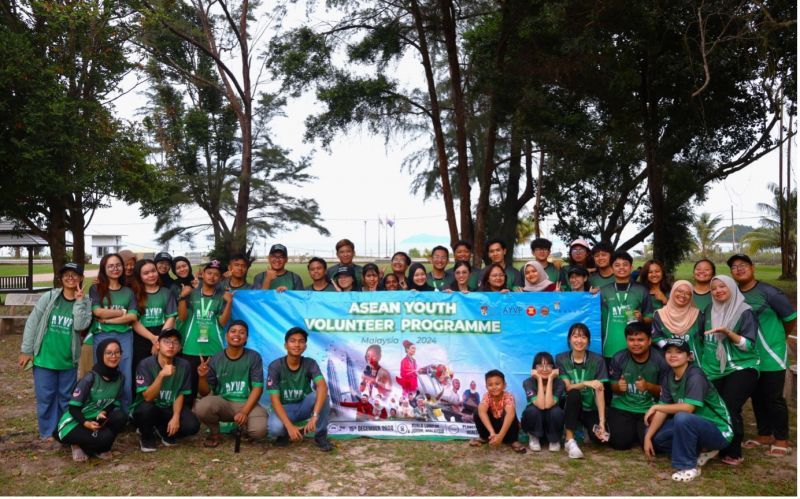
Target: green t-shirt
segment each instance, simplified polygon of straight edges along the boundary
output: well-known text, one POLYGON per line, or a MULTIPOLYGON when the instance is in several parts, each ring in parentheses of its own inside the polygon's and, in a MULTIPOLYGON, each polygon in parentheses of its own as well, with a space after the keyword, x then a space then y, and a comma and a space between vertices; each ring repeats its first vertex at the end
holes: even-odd
MULTIPOLYGON (((285 273, 277 277, 272 281, 271 281, 268 289, 273 290, 277 289, 279 287, 284 286, 289 290, 303 290, 304 288, 302 280, 300 276, 290 271, 286 271, 285 273)), ((266 276, 266 272, 260 272, 254 278, 251 289, 258 290, 262 289, 264 281, 266 276)))
POLYGON ((177 316, 177 309, 176 300, 171 291, 164 287, 160 287, 157 291, 152 293, 148 293, 145 308, 144 314, 140 316, 140 323, 146 327, 158 327, 163 326, 167 318, 177 316))
POLYGON ((650 308, 650 299, 648 290, 640 284, 633 282, 625 284, 610 284, 600 288, 601 304, 601 317, 603 356, 609 358, 613 357, 618 352, 626 348, 626 343, 624 331, 628 323, 636 320, 633 314, 634 310, 639 310, 643 317, 653 317, 650 308))
POLYGON ((198 355, 211 356, 224 349, 224 336, 223 329, 219 322, 219 317, 222 313, 225 305, 223 298, 224 291, 218 287, 212 296, 203 295, 202 287, 198 287, 186 298, 187 308, 187 320, 180 326, 183 339, 183 352, 188 355, 198 355))
POLYGON ((640 392, 635 384, 640 377, 649 383, 659 385, 664 377, 672 371, 660 351, 651 345, 650 354, 647 361, 640 363, 634 360, 627 349, 619 352, 612 358, 610 369, 610 381, 615 385, 623 376, 627 384, 627 391, 621 394, 613 392, 611 406, 617 409, 644 414, 658 399, 648 391, 640 392))
POLYGON ((427 283, 437 291, 441 291, 447 288, 455 280, 452 269, 446 269, 444 274, 441 278, 437 278, 433 276, 432 272, 427 272, 427 283))
POLYGON ((706 309, 711 306, 712 302, 712 297, 710 291, 702 294, 698 294, 693 289, 693 300, 697 308, 702 311, 706 309))
MULTIPOLYGON (((132 313, 139 317, 136 299, 133 291, 129 288, 124 286, 117 290, 110 290, 101 304, 97 285, 91 285, 89 292, 93 311, 99 308, 120 309, 127 310, 127 313, 132 313)), ((90 329, 91 334, 106 332, 126 333, 131 331, 131 324, 104 324, 94 320, 90 329)))
MULTIPOLYGON (((158 408, 171 408, 179 395, 191 395, 191 366, 187 360, 180 357, 176 357, 172 359, 175 367, 174 375, 163 378, 158 396, 152 401, 158 408)), ((130 408, 131 415, 136 407, 144 401, 142 393, 148 389, 156 379, 163 368, 158 361, 158 355, 153 355, 140 362, 136 369, 135 383, 136 387, 136 397, 130 408)))
POLYGON ((601 288, 606 285, 613 284, 615 283, 615 277, 613 271, 608 277, 604 277, 599 274, 599 270, 594 272, 590 273, 588 280, 589 286, 597 288, 601 288))
POLYGON ((230 282, 230 279, 224 279, 220 282, 219 286, 223 291, 229 288, 232 293, 241 290, 249 290, 253 289, 253 286, 245 281, 244 284, 237 287, 233 287, 230 282))
POLYGON ((733 431, 730 414, 724 402, 713 385, 708 380, 702 370, 694 365, 689 365, 681 379, 676 380, 674 374, 670 374, 665 378, 669 381, 662 388, 659 404, 687 403, 696 407, 693 414, 711 422, 718 428, 725 439, 729 442, 733 439, 733 431))
POLYGON ((659 313, 655 311, 652 324, 652 342, 662 349, 667 339, 678 337, 687 341, 694 356, 693 365, 701 366, 701 359, 704 351, 703 345, 705 326, 705 314, 701 311, 692 326, 682 335, 676 335, 664 325, 659 313))
POLYGON ((746 302, 752 309, 758 319, 759 325, 757 350, 760 358, 760 371, 780 371, 786 369, 787 361, 786 334, 783 324, 797 318, 797 313, 793 306, 784 293, 774 286, 759 281, 755 286, 743 294, 746 302))
MULTIPOLYGON (((80 407, 82 414, 86 420, 94 420, 100 413, 112 405, 119 406, 119 397, 123 388, 123 376, 119 375, 115 381, 108 381, 103 378, 93 371, 89 371, 77 384, 73 391, 71 399, 68 404, 72 406, 80 407)), ((79 425, 68 410, 61 417, 57 426, 57 431, 60 439, 62 439, 79 425)))
POLYGON ((72 344, 74 332, 73 327, 73 307, 75 300, 67 300, 61 293, 55 302, 48 320, 48 325, 43 337, 40 349, 33 359, 33 365, 39 367, 55 370, 67 370, 75 368, 72 355, 72 344))
POLYGON ((313 285, 313 284, 309 286, 307 290, 309 291, 322 292, 336 292, 338 291, 331 282, 328 282, 328 283, 323 289, 319 290, 315 289, 313 285))
MULTIPOLYGON (((586 351, 584 360, 580 363, 575 363, 572 357, 572 351, 567 351, 557 355, 555 359, 555 364, 560 373, 559 376, 562 380, 566 380, 573 384, 577 384, 586 381, 596 380, 602 382, 607 382, 609 378, 606 367, 605 360, 599 355, 593 352, 586 351)), ((581 401, 583 409, 587 411, 592 411, 597 410, 594 388, 589 387, 585 387, 580 390, 581 401)))
POLYGON ((298 369, 293 371, 288 367, 286 355, 271 362, 268 368, 267 389, 268 394, 279 394, 281 403, 288 404, 301 402, 306 396, 312 392, 312 385, 324 377, 316 361, 302 356, 298 369))
MULTIPOLYGON (((716 334, 703 335, 703 351, 701 355, 701 366, 709 380, 716 380, 739 370, 750 368, 759 369, 759 357, 756 346, 758 323, 752 310, 745 310, 732 330, 747 339, 746 350, 741 350, 730 342, 727 336, 722 338, 726 361, 724 372, 720 372, 720 362, 717 358, 717 341, 716 334)), ((709 308, 705 314, 705 331, 713 329, 711 309, 709 308)))
POLYGON ((245 347, 243 353, 238 359, 232 359, 228 357, 226 350, 217 353, 209 362, 209 372, 207 376, 208 385, 212 388, 214 394, 233 402, 246 402, 254 388, 264 387, 264 380, 263 363, 260 354, 245 347))

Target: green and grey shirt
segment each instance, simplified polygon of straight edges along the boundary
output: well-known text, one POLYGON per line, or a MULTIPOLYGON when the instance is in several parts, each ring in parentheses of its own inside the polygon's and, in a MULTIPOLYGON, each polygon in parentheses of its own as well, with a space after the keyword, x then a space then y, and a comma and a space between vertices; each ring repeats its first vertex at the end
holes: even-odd
MULTIPOLYGON (((532 377, 530 377, 523 381, 523 391, 525 392, 526 400, 529 405, 534 403, 538 396, 538 380, 532 377)), ((566 394, 566 388, 563 380, 558 377, 547 382, 554 383, 552 390, 553 400, 557 406, 560 400, 565 400, 566 394)))
POLYGON ((757 349, 760 359, 760 371, 780 371, 786 369, 787 361, 786 335, 783 323, 796 319, 797 313, 793 306, 784 293, 774 286, 759 281, 754 287, 743 293, 746 303, 750 305, 759 322, 757 349))
POLYGON ((229 401, 242 403, 247 401, 253 389, 264 386, 264 380, 263 363, 260 354, 245 347, 241 356, 237 359, 231 359, 224 350, 216 354, 209 362, 209 371, 207 377, 207 382, 213 393, 229 401))
POLYGON ((705 313, 701 310, 697 318, 690 328, 682 335, 676 335, 665 326, 657 310, 654 314, 652 325, 652 342, 661 348, 666 344, 666 340, 674 337, 678 337, 687 341, 694 356, 693 365, 701 366, 701 359, 704 351, 703 346, 705 327, 705 313))
POLYGON ((225 304, 223 299, 224 291, 220 288, 216 288, 213 295, 207 296, 202 293, 202 287, 198 287, 186 298, 187 306, 187 320, 180 326, 183 339, 183 353, 189 355, 198 355, 211 356, 224 349, 224 336, 223 329, 219 322, 219 318, 223 311, 225 304))
POLYGON ((652 317, 652 312, 650 304, 650 296, 648 290, 640 284, 631 281, 625 284, 614 283, 600 288, 601 304, 601 325, 603 352, 604 357, 611 358, 618 352, 626 348, 626 342, 624 332, 628 323, 635 321, 634 311, 639 310, 643 317, 652 317))
POLYGON ((268 368, 267 389, 268 394, 279 394, 282 405, 301 402, 306 396, 312 392, 312 387, 317 381, 324 379, 318 364, 315 360, 301 356, 299 369, 293 371, 288 367, 286 355, 271 362, 268 368))
POLYGON ((604 277, 599 274, 599 270, 594 272, 590 273, 588 280, 589 286, 597 288, 601 288, 606 285, 613 284, 615 283, 615 277, 613 271, 608 277, 604 277))
POLYGON ((147 298, 144 313, 139 320, 142 325, 149 328, 163 326, 168 318, 177 316, 177 303, 175 298, 171 291, 164 287, 159 287, 158 291, 151 293, 147 292, 147 298))
MULTIPOLYGON (((722 338, 723 345, 726 361, 724 371, 720 371, 720 362, 717 356, 717 334, 703 335, 703 350, 701 354, 701 366, 710 381, 716 380, 739 370, 750 368, 759 369, 759 357, 756 346, 758 323, 752 310, 745 310, 732 330, 746 339, 746 346, 744 350, 740 349, 731 342, 727 336, 722 338)), ((705 331, 713 329, 711 309, 709 307, 705 314, 705 331)))
MULTIPOLYGON (((89 371, 77 384, 68 405, 79 407, 83 416, 87 420, 94 420, 99 414, 110 406, 120 406, 119 397, 123 388, 123 375, 118 376, 114 382, 106 380, 94 371, 89 371)), ((59 439, 62 439, 80 424, 72 416, 68 410, 60 418, 57 428, 59 439)))
POLYGON ((672 372, 663 355, 657 348, 651 346, 648 359, 641 363, 635 360, 627 349, 618 352, 612 359, 610 367, 610 381, 617 384, 623 377, 627 384, 627 391, 623 393, 613 393, 611 404, 614 408, 630 412, 644 414, 658 400, 648 391, 639 391, 635 383, 640 377, 650 384, 660 385, 664 377, 672 372))
MULTIPOLYGON (((130 288, 123 286, 117 290, 109 290, 101 304, 97 285, 91 285, 89 292, 93 311, 99 308, 122 309, 139 317, 135 295, 130 288)), ((131 324, 105 324, 95 320, 93 322, 89 333, 96 334, 106 332, 125 333, 131 331, 131 324)))
POLYGON ((663 384, 659 404, 685 403, 696 407, 693 414, 712 422, 719 430, 724 438, 729 442, 733 439, 733 431, 731 417, 724 402, 715 388, 708 380, 702 370, 694 365, 689 365, 680 380, 675 378, 674 373, 667 376, 668 382, 663 384))
MULTIPOLYGON (((607 382, 609 378, 606 367, 605 360, 599 355, 593 352, 586 351, 583 362, 577 364, 573 359, 571 350, 556 355, 555 364, 560 373, 559 377, 563 380, 567 380, 572 384, 577 384, 586 381, 596 380, 602 382, 607 382)), ((580 390, 581 403, 584 410, 591 411, 597 410, 594 388, 589 387, 585 387, 580 390)))
MULTIPOLYGON (((302 280, 298 274, 287 270, 284 274, 278 276, 272 281, 271 281, 268 289, 273 290, 277 289, 279 287, 284 286, 289 290, 303 290, 304 288, 302 280)), ((266 276, 266 272, 262 272, 255 275, 251 289, 259 290, 262 289, 264 281, 266 276)))
POLYGON ((78 334, 73 331, 73 307, 76 299, 68 300, 61 293, 54 303, 50 314, 47 320, 47 327, 43 337, 40 349, 33 359, 33 365, 39 367, 55 370, 69 370, 75 367, 72 352, 73 335, 78 334))
MULTIPOLYGON (((162 379, 161 387, 158 396, 152 401, 158 408, 171 408, 179 395, 191 395, 191 366, 187 360, 180 357, 174 357, 173 362, 175 369, 173 375, 162 379)), ((130 408, 130 414, 133 414, 134 409, 144 401, 143 394, 155 381, 162 369, 156 354, 142 360, 137 367, 135 379, 136 391, 136 397, 130 408)))
POLYGON ((711 306, 712 302, 712 297, 710 291, 700 294, 693 290, 693 300, 697 308, 702 311, 706 309, 711 306))
POLYGON ((233 287, 230 283, 230 279, 224 279, 220 282, 219 287, 224 291, 230 288, 231 293, 241 290, 249 290, 254 289, 252 285, 246 282, 238 287, 233 287))
POLYGON ((427 272, 427 283, 437 291, 442 291, 448 287, 455 280, 454 275, 452 269, 446 269, 442 278, 436 278, 431 272, 427 272))

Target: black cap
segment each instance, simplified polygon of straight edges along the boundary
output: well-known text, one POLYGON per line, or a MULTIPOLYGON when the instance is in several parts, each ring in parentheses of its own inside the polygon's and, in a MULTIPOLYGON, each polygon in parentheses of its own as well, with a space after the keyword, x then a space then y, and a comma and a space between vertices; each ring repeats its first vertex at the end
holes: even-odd
POLYGON ((166 329, 162 329, 158 335, 159 340, 166 338, 171 337, 177 338, 180 342, 182 338, 180 333, 177 329, 173 328, 168 328, 166 329))
POLYGON ((732 256, 727 260, 727 264, 730 268, 731 267, 734 261, 737 260, 742 260, 746 262, 751 265, 753 265, 753 263, 751 259, 748 255, 744 254, 736 254, 732 256))
POLYGON ((673 347, 677 348, 687 353, 691 353, 691 350, 689 344, 685 339, 678 337, 674 337, 666 339, 662 349, 666 352, 667 348, 673 347))
POLYGON ((205 270, 210 268, 212 269, 216 269, 222 271, 222 267, 220 261, 215 259, 214 259, 204 265, 203 269, 205 270))
POLYGON ((280 244, 275 244, 271 246, 269 253, 270 255, 274 253, 281 252, 287 257, 288 253, 287 249, 284 245, 280 244))
POLYGON ((355 279, 355 270, 354 266, 350 265, 342 265, 337 268, 333 277, 336 281, 340 276, 349 276, 355 279))
POLYGON ((303 329, 299 327, 293 327, 286 332, 285 337, 285 342, 288 341, 289 337, 290 337, 295 334, 301 334, 305 337, 306 341, 308 337, 308 332, 303 329))
POLYGON ((589 275, 588 271, 585 268, 577 266, 571 266, 573 267, 569 267, 567 273, 568 277, 571 275, 576 274, 581 276, 588 277, 589 275))
POLYGON ((153 260, 155 264, 156 263, 163 260, 169 261, 171 264, 172 260, 172 256, 167 252, 160 252, 155 255, 155 256, 153 260))
POLYGON ((72 271, 76 273, 81 276, 85 275, 84 274, 83 266, 76 263, 71 262, 63 265, 59 272, 59 275, 63 275, 67 271, 72 271))

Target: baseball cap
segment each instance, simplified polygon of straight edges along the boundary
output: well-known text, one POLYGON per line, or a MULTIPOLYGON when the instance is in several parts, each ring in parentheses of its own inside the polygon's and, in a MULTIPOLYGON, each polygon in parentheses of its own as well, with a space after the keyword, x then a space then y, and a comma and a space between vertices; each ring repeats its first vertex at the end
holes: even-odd
POLYGON ((665 352, 669 347, 674 347, 679 349, 687 353, 691 353, 691 350, 689 344, 685 339, 678 337, 671 337, 673 338, 666 339, 662 348, 665 352))
POLYGON ((577 266, 573 266, 568 268, 567 275, 570 276, 574 274, 580 275, 581 276, 588 277, 589 275, 588 271, 585 268, 577 266))
POLYGON ((275 244, 271 246, 269 253, 270 255, 274 253, 281 252, 287 257, 288 253, 287 249, 284 245, 280 244, 275 244))
POLYGON ((76 273, 81 276, 85 275, 84 274, 83 266, 72 262, 70 262, 63 265, 59 271, 59 275, 63 275, 67 271, 72 271, 76 273))
POLYGON ((591 248, 590 247, 589 243, 584 239, 580 239, 580 238, 575 240, 570 244, 570 248, 571 248, 576 245, 584 246, 587 250, 591 248))
POLYGON ((160 252, 155 255, 155 256, 153 260, 155 264, 156 263, 163 260, 169 261, 171 264, 172 260, 172 259, 171 255, 167 252, 160 252))
POLYGON ((205 270, 210 268, 212 269, 216 269, 222 271, 222 269, 221 264, 219 260, 214 259, 205 264, 203 268, 205 270))
POLYGON ((736 254, 732 256, 727 260, 727 264, 730 268, 731 267, 734 261, 737 260, 742 260, 746 262, 751 265, 753 265, 753 263, 751 259, 748 255, 744 254, 736 254))

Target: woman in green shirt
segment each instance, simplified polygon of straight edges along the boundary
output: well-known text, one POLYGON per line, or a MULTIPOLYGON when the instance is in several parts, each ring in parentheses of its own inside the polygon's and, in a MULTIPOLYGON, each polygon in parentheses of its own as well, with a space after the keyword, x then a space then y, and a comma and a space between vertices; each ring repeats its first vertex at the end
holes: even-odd
POLYGON ((158 335, 162 329, 174 328, 177 315, 177 303, 175 297, 169 288, 160 286, 157 268, 153 260, 145 259, 137 262, 134 268, 132 288, 136 297, 137 307, 139 318, 133 325, 133 329, 136 334, 133 337, 133 366, 134 372, 141 361, 154 354, 158 343, 158 335))
MULTIPOLYGON (((670 285, 664 271, 664 265, 657 260, 648 260, 643 266, 639 278, 640 283, 649 290, 650 300, 653 311, 660 309, 666 304, 670 293, 670 285)), ((643 321, 650 323, 651 319, 645 317, 643 321)))
POLYGON ((652 324, 652 341, 662 349, 666 344, 666 340, 675 337, 681 337, 687 342, 693 355, 692 364, 700 366, 701 362, 705 327, 705 314, 696 307, 693 301, 693 288, 691 282, 684 280, 679 280, 673 286, 666 304, 660 309, 655 311, 652 324))

